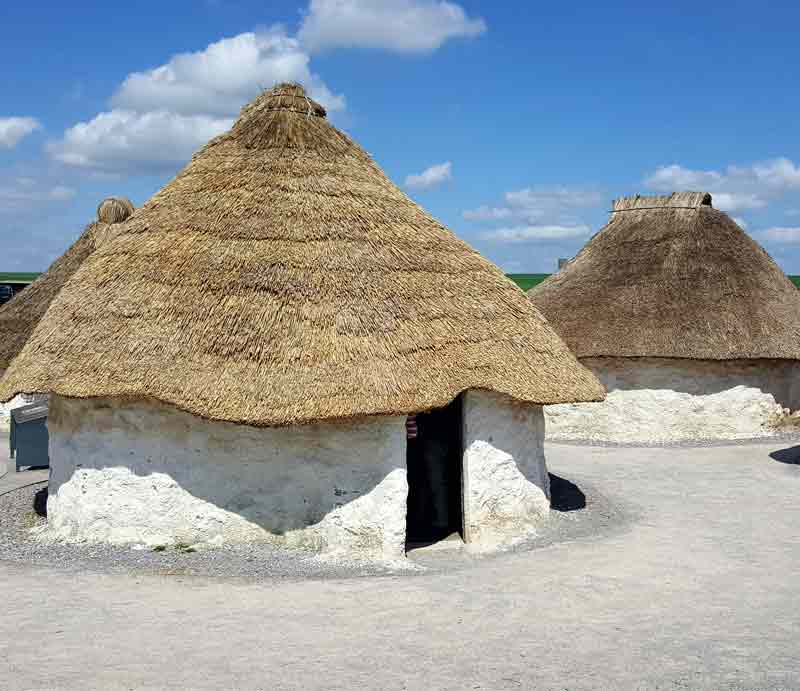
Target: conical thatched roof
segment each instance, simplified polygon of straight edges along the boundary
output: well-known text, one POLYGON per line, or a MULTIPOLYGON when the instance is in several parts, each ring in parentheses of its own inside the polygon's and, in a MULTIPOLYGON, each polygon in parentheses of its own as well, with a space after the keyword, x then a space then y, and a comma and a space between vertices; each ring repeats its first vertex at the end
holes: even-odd
POLYGON ((210 419, 269 426, 378 414, 401 414, 442 405, 467 388, 487 388, 527 402, 548 403, 601 399, 604 392, 594 376, 581 366, 524 295, 497 269, 403 194, 360 147, 326 121, 324 109, 296 85, 280 85, 245 107, 231 131, 209 142, 174 180, 134 213, 119 236, 87 260, 52 305, 43 323, 0 385, 0 399, 21 391, 53 392, 72 397, 122 397, 155 399, 210 419))
POLYGON ((0 372, 8 367, 27 341, 51 303, 66 282, 90 254, 110 236, 114 234, 119 226, 113 226, 124 221, 134 211, 131 202, 125 199, 110 198, 103 201, 98 209, 98 221, 89 224, 75 243, 40 276, 29 286, 0 308, 0 372), (129 210, 117 209, 117 204, 128 204, 129 210), (114 208, 113 213, 108 210, 114 208))
POLYGON ((681 193, 666 197, 635 197, 616 200, 610 221, 567 266, 528 292, 530 297, 578 356, 662 357, 717 360, 761 358, 800 359, 800 293, 767 253, 727 215, 711 207, 711 195, 703 193, 681 193))

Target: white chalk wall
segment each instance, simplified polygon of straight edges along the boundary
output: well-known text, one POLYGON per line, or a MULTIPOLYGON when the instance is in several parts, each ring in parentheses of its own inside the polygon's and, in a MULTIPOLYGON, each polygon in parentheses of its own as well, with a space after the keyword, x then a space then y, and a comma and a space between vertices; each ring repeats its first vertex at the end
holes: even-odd
POLYGON ((0 403, 0 421, 8 423, 11 411, 16 408, 26 405, 28 401, 24 395, 19 395, 5 403, 0 403))
POLYGON ((772 361, 705 361, 659 358, 585 358, 580 361, 595 373, 609 392, 605 402, 546 406, 545 413, 548 439, 573 439, 638 443, 712 439, 736 439, 766 436, 774 433, 768 422, 786 408, 798 408, 798 365, 792 362, 772 361))
POLYGON ((264 429, 207 421, 163 405, 52 397, 49 420, 51 469, 47 537, 65 540, 156 545, 235 542, 261 540, 323 552, 345 551, 391 559, 404 555, 406 499, 407 495, 405 417, 368 418, 348 423, 264 429))
POLYGON ((464 488, 464 520, 465 536, 468 542, 490 546, 497 542, 525 535, 549 513, 549 480, 543 446, 545 431, 542 407, 516 403, 506 397, 486 391, 472 390, 464 394, 463 412, 464 464, 463 474, 464 488))

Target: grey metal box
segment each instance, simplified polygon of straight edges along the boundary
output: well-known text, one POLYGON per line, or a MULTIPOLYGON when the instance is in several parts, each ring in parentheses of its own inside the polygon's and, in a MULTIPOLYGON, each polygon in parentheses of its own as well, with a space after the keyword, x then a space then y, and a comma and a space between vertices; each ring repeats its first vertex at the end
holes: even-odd
POLYGON ((39 402, 17 408, 11 411, 10 445, 10 456, 15 459, 17 473, 22 467, 49 467, 49 436, 47 426, 48 404, 39 402))

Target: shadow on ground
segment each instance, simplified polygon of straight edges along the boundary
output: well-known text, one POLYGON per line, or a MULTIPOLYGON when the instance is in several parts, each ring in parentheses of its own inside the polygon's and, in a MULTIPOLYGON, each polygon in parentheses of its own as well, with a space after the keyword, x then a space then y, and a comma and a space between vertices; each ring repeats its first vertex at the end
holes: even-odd
POLYGON ((579 487, 573 483, 550 472, 551 509, 556 511, 565 512, 580 510, 586 508, 586 497, 579 487))
POLYGON ((769 454, 770 458, 781 463, 793 465, 800 465, 800 445, 788 448, 779 450, 769 454))

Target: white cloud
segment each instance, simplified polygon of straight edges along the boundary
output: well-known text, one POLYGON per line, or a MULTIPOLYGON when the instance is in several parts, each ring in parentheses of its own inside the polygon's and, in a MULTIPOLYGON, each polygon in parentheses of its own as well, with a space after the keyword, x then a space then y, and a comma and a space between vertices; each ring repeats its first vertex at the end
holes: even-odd
POLYGON ((345 108, 344 97, 333 93, 309 67, 310 57, 302 49, 297 39, 287 36, 283 27, 274 27, 261 33, 248 32, 213 43, 201 51, 176 55, 164 65, 148 71, 133 73, 126 78, 111 99, 112 109, 69 128, 60 140, 49 143, 47 148, 52 157, 65 165, 110 173, 160 173, 172 170, 186 163, 196 149, 231 126, 241 107, 261 91, 279 81, 297 81, 305 84, 312 96, 333 112, 345 108))
POLYGON ((644 180, 646 186, 657 191, 670 192, 688 190, 699 190, 714 189, 724 180, 724 176, 718 172, 686 169, 679 165, 662 166, 644 180))
POLYGON ((312 52, 341 47, 360 47, 384 49, 401 53, 431 53, 451 38, 479 36, 487 30, 486 24, 481 18, 470 18, 460 5, 442 0, 311 0, 298 34, 300 41, 312 52))
POLYGON ((747 230, 748 224, 743 218, 739 217, 733 217, 733 221, 743 229, 747 230))
POLYGON ((76 194, 76 190, 64 185, 41 182, 29 177, 19 177, 0 184, 0 213, 18 213, 37 209, 44 203, 54 203, 70 201, 76 194))
POLYGON ((448 181, 452 180, 452 162, 439 163, 428 168, 421 173, 409 175, 405 180, 405 186, 411 189, 420 190, 427 190, 440 185, 448 181))
POLYGON ((233 119, 220 119, 202 115, 194 116, 185 116, 163 111, 151 112, 140 114, 124 109, 101 113, 89 122, 79 123, 67 130, 61 140, 47 145, 50 155, 60 162, 70 166, 110 172, 142 173, 167 171, 185 163, 196 149, 213 137, 223 132, 231 126, 233 119))
POLYGON ((482 234, 483 239, 493 242, 509 244, 516 244, 534 241, 558 241, 567 239, 580 238, 587 236, 591 231, 587 225, 564 226, 560 225, 531 225, 496 229, 482 234))
POLYGON ((552 187, 526 188, 516 191, 507 192, 504 196, 506 205, 496 207, 482 206, 462 212, 465 219, 479 221, 490 221, 506 219, 515 219, 530 224, 538 224, 554 222, 558 225, 576 225, 575 215, 579 210, 597 206, 602 203, 603 197, 598 191, 563 187, 552 187))
POLYGON ((32 117, 0 117, 0 148, 12 149, 24 138, 42 127, 38 120, 32 117))
POLYGON ((114 108, 139 112, 163 110, 182 115, 194 115, 203 114, 218 117, 229 117, 237 114, 240 108, 262 90, 282 81, 294 81, 304 83, 312 96, 331 111, 343 109, 345 104, 342 96, 333 94, 317 75, 313 74, 309 67, 310 57, 301 47, 297 39, 287 36, 283 27, 274 27, 267 31, 256 33, 248 32, 213 43, 200 52, 177 54, 166 64, 151 70, 130 74, 114 95, 111 102, 114 108))
POLYGON ((75 197, 77 191, 72 188, 62 185, 56 185, 49 190, 49 198, 54 201, 68 201, 75 197))
POLYGON ((762 209, 772 201, 793 190, 800 190, 800 169, 788 158, 779 158, 746 166, 730 165, 724 171, 706 170, 691 170, 676 164, 659 167, 656 171, 645 178, 644 184, 651 189, 667 193, 686 190, 708 191, 712 193, 714 206, 726 211, 733 212, 751 209, 762 209))
POLYGON ((713 200, 713 205, 717 208, 724 211, 733 213, 739 211, 759 209, 766 207, 768 203, 767 200, 756 194, 716 192, 712 194, 713 200))
POLYGON ((761 234, 764 238, 771 241, 782 244, 793 244, 800 243, 800 227, 773 227, 761 232, 761 234))
POLYGON ((471 210, 464 210, 463 217, 468 220, 481 221, 487 221, 500 220, 512 217, 514 213, 510 208, 504 207, 490 207, 486 205, 481 206, 471 210))

